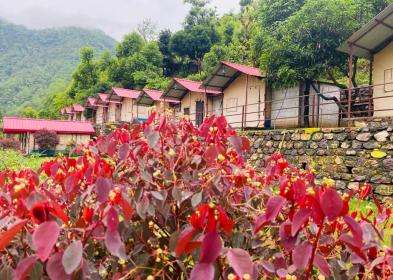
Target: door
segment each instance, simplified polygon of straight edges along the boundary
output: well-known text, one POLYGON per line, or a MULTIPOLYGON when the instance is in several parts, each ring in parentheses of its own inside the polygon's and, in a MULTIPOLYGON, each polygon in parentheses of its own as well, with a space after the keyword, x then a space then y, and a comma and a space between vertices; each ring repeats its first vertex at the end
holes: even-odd
POLYGON ((204 101, 196 101, 196 125, 198 126, 202 124, 204 117, 204 101))

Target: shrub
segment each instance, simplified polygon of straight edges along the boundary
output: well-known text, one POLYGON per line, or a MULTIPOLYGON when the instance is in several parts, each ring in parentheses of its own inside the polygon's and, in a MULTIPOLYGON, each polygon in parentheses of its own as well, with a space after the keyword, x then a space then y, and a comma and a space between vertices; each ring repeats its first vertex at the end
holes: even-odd
MULTIPOLYGON (((227 126, 224 117, 206 119, 199 129, 186 120, 176 122, 164 116, 156 119, 153 114, 144 124, 120 128, 108 135, 100 137, 88 147, 82 149, 83 155, 75 159, 63 157, 44 163, 38 174, 30 170, 14 171, 8 170, 0 173, 0 181, 4 195, 0 197, 0 222, 8 229, 0 235, 0 250, 4 252, 0 271, 14 274, 15 279, 23 279, 32 272, 36 278, 65 279, 82 277, 114 279, 185 279, 189 274, 192 279, 232 279, 289 278, 307 279, 318 275, 351 277, 355 274, 364 279, 371 276, 386 278, 392 273, 392 250, 381 245, 381 237, 391 215, 390 210, 379 204, 375 213, 361 214, 348 211, 348 195, 341 195, 326 181, 320 185, 316 184, 312 171, 295 169, 279 153, 269 159, 264 174, 258 173, 245 162, 243 155, 249 148, 249 142, 227 126)), ((362 199, 372 194, 370 185, 365 185, 357 195, 362 199)))
POLYGON ((19 150, 21 146, 19 141, 15 139, 11 138, 0 138, 0 149, 8 149, 19 150))
POLYGON ((34 134, 35 142, 41 150, 54 150, 59 143, 59 138, 56 132, 44 129, 42 130, 36 131, 34 134))

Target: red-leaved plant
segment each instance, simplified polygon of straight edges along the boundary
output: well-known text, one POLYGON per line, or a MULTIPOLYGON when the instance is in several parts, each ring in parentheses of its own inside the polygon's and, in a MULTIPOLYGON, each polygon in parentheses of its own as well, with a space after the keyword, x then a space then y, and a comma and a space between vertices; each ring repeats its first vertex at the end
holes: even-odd
MULTIPOLYGON (((247 139, 239 136, 228 126, 224 117, 209 117, 198 129, 186 120, 176 121, 170 118, 153 114, 145 123, 122 127, 80 149, 78 158, 61 157, 44 163, 38 173, 31 170, 14 171, 8 170, 0 173, 0 246, 1 256, 0 279, 186 279, 246 279, 299 277, 304 280, 318 275, 351 277, 355 274, 364 279, 368 277, 387 278, 392 274, 392 250, 382 245, 383 231, 389 225, 390 211, 378 203, 377 211, 368 213, 349 212, 349 196, 340 194, 332 187, 325 184, 316 185, 312 171, 296 169, 277 153, 268 160, 266 169, 258 172, 248 165, 243 157, 250 145, 247 139)), ((357 195, 364 200, 371 192, 371 186, 365 185, 357 195)))

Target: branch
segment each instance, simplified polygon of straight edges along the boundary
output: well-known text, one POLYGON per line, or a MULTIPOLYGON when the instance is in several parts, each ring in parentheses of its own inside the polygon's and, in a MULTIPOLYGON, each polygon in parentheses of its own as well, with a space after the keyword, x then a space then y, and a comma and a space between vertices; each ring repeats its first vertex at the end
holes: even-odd
POLYGON ((330 68, 329 70, 328 68, 327 73, 328 75, 330 80, 338 87, 342 89, 346 89, 347 87, 346 85, 339 83, 335 77, 334 76, 330 68))
POLYGON ((327 101, 334 101, 339 108, 340 110, 344 111, 346 110, 337 97, 333 96, 327 96, 321 93, 320 92, 318 88, 316 87, 314 83, 310 83, 317 94, 318 96, 327 101))

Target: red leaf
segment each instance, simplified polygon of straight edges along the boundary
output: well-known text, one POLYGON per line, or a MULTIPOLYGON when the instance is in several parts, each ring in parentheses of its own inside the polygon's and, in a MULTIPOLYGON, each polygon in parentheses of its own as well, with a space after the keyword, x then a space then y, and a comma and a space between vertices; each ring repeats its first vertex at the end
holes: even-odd
POLYGON ((46 265, 46 269, 47 273, 51 280, 70 280, 71 276, 66 274, 66 273, 62 264, 62 255, 64 255, 60 252, 53 254, 49 259, 46 265))
POLYGON ((358 245, 357 247, 361 247, 362 246, 363 236, 363 232, 361 227, 352 217, 348 216, 344 216, 344 220, 347 224, 352 233, 354 239, 358 245))
POLYGON ((20 261, 19 262, 14 272, 13 280, 25 280, 33 267, 37 260, 37 257, 35 256, 30 256, 25 258, 20 261))
POLYGON ((330 277, 331 273, 330 267, 328 263, 323 256, 322 256, 318 253, 316 253, 314 259, 314 263, 313 261, 314 266, 316 266, 325 277, 330 277))
POLYGON ((226 255, 230 266, 233 268, 237 275, 241 278, 246 274, 250 275, 252 278, 250 279, 255 279, 254 270, 254 266, 250 256, 248 252, 242 249, 236 248, 234 249, 229 249, 226 255))
POLYGON ((304 243, 299 245, 295 247, 292 253, 293 263, 296 267, 297 269, 302 270, 306 268, 310 260, 312 252, 312 246, 307 242, 304 243))
POLYGON ((65 180, 64 185, 66 192, 67 193, 71 193, 74 189, 77 183, 77 179, 75 174, 68 176, 65 180))
POLYGON ((21 221, 15 224, 9 229, 6 231, 0 234, 0 251, 4 250, 12 240, 23 228, 27 222, 27 220, 23 220, 25 221, 21 221))
POLYGON ((255 219, 254 224, 254 228, 253 230, 254 234, 255 234, 262 229, 265 225, 269 223, 269 222, 266 218, 266 214, 262 214, 255 219))
POLYGON ((332 220, 339 216, 343 207, 343 202, 341 197, 337 192, 337 191, 331 188, 327 188, 322 194, 320 199, 320 203, 322 210, 325 215, 330 220, 332 220))
POLYGON ((191 270, 190 280, 213 280, 214 278, 214 268, 213 264, 209 263, 199 263, 191 270))
POLYGON ((47 260, 52 250, 52 249, 56 242, 60 233, 60 229, 58 225, 55 221, 49 221, 41 224, 37 227, 33 234, 32 239, 34 247, 36 251, 37 256, 43 261, 47 260))
POLYGON ((130 151, 130 147, 128 143, 126 143, 122 144, 119 148, 119 158, 122 162, 123 161, 128 157, 130 151))
POLYGON ((123 211, 124 217, 126 221, 130 221, 133 215, 134 211, 129 202, 123 198, 124 199, 121 199, 120 205, 123 211))
POLYGON ((64 223, 68 223, 69 219, 69 218, 65 213, 60 205, 53 201, 54 202, 51 202, 53 210, 53 214, 57 217, 61 219, 64 223))
POLYGON ((98 177, 96 183, 96 190, 98 198, 99 203, 103 203, 107 201, 108 197, 111 187, 111 183, 109 179, 101 177, 98 177))
POLYGON ((299 209, 299 211, 295 213, 294 218, 293 216, 292 227, 291 232, 292 236, 295 236, 299 230, 303 225, 309 218, 312 212, 310 209, 302 208, 303 209, 299 209))
POLYGON ((118 214, 115 208, 111 206, 107 213, 106 221, 108 230, 111 231, 117 231, 117 230, 119 223, 118 214))
POLYGON ((125 247, 121 239, 121 237, 118 231, 117 230, 113 231, 107 230, 105 234, 105 243, 108 250, 111 254, 120 258, 125 259, 126 259, 125 248, 125 247))
POLYGON ((276 196, 274 197, 270 197, 267 203, 266 208, 266 219, 269 221, 274 221, 278 215, 282 208, 286 200, 282 197, 280 196, 276 196))
POLYGON ((216 146, 212 145, 206 149, 206 150, 203 156, 204 160, 210 165, 214 164, 216 161, 218 156, 218 152, 216 146))
POLYGON ((202 245, 200 257, 200 262, 207 263, 214 263, 217 258, 220 254, 222 249, 222 242, 220 237, 218 233, 216 232, 210 232, 205 235, 205 236, 203 240, 202 245))
POLYGON ((194 229, 191 227, 184 229, 180 234, 178 239, 176 248, 175 249, 176 256, 180 257, 182 255, 186 248, 188 244, 192 240, 194 233, 194 229))
POLYGON ((70 244, 64 252, 63 256, 62 257, 62 264, 66 273, 70 275, 71 274, 78 268, 82 260, 83 248, 81 241, 77 240, 70 244))

